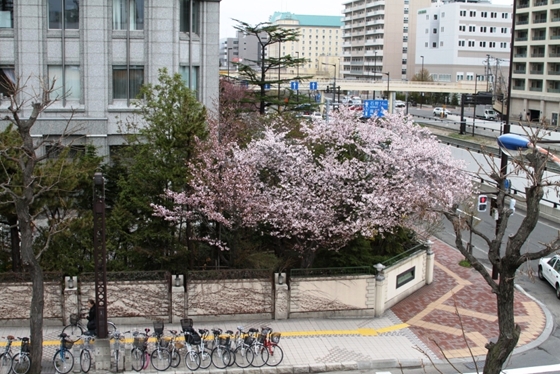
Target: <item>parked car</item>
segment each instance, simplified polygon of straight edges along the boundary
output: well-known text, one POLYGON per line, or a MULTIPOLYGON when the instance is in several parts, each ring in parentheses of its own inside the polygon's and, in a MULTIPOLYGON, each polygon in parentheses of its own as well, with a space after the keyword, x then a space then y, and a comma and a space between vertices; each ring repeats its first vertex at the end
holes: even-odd
POLYGON ((542 280, 546 280, 555 288, 556 292, 556 296, 560 299, 560 255, 555 255, 552 257, 542 258, 539 260, 538 271, 538 277, 542 280))
POLYGON ((435 107, 433 110, 433 115, 436 116, 441 117, 443 114, 443 117, 447 117, 447 116, 452 113, 448 110, 441 107, 435 107))

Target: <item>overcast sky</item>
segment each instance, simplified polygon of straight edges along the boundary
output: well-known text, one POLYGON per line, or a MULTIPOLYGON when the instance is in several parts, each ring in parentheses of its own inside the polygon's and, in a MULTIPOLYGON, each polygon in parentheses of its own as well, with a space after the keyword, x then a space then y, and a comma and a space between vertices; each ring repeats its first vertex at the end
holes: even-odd
MULTIPOLYGON (((262 22, 267 22, 272 14, 276 11, 290 12, 295 14, 318 15, 338 15, 342 16, 343 3, 348 0, 222 0, 220 3, 220 38, 231 37, 235 37, 235 30, 232 28, 235 23, 232 18, 241 20, 252 25, 262 22)), ((492 0, 496 4, 512 4, 512 0, 492 0)))

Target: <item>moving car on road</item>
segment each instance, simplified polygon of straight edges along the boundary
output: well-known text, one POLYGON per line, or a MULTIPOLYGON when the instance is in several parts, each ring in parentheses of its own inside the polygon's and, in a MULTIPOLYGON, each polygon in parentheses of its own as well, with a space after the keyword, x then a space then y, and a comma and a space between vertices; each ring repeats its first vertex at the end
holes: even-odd
POLYGON ((447 116, 452 113, 448 110, 441 107, 435 107, 433 110, 433 115, 439 117, 447 117, 447 116))
POLYGON ((540 280, 546 280, 555 288, 556 292, 556 296, 560 299, 560 255, 554 255, 553 257, 543 258, 539 259, 538 271, 538 275, 540 280))

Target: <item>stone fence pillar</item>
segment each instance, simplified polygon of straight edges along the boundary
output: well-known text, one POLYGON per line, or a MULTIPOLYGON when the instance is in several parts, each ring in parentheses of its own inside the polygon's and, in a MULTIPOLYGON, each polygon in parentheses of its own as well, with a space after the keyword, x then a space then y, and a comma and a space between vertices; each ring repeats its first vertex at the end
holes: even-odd
POLYGON ((70 314, 79 314, 80 308, 78 297, 78 281, 76 276, 65 276, 65 286, 63 296, 63 324, 66 325, 70 324, 70 314))
POLYGON ((434 278, 435 255, 432 249, 433 242, 428 240, 427 244, 428 248, 426 254, 427 254, 426 263, 426 285, 428 285, 432 283, 434 278))
POLYGON ((387 282, 385 278, 384 273, 385 266, 380 263, 374 266, 378 272, 376 277, 375 308, 375 317, 379 317, 383 315, 385 311, 385 299, 387 292, 386 287, 387 289, 387 282))
POLYGON ((288 319, 289 313, 289 289, 286 283, 286 273, 275 273, 274 278, 275 287, 274 314, 274 319, 279 320, 288 319))
POLYGON ((186 297, 184 283, 184 276, 179 274, 172 276, 171 299, 172 310, 171 313, 171 323, 180 323, 180 319, 186 318, 186 313, 185 315, 186 307, 185 303, 186 297))

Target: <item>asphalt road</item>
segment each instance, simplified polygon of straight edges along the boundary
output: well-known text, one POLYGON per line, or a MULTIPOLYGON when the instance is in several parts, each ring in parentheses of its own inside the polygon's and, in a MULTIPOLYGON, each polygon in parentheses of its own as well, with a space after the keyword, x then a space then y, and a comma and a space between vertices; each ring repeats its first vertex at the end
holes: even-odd
MULTIPOLYGON (((513 356, 508 367, 519 368, 546 365, 560 364, 560 310, 560 301, 556 297, 554 288, 545 281, 539 280, 536 273, 538 261, 534 261, 519 269, 516 282, 522 289, 535 299, 541 302, 550 313, 552 324, 552 333, 548 338, 536 347, 522 353, 513 356)), ((534 252, 540 249, 543 245, 556 239, 559 235, 560 224, 541 218, 537 226, 523 247, 522 251, 534 252)), ((495 230, 495 222, 488 212, 478 213, 479 223, 476 228, 491 238, 495 230)), ((473 235, 472 242, 474 246, 473 254, 489 268, 492 268, 487 258, 487 246, 483 240, 473 235)), ((435 235, 454 247, 455 238, 451 225, 444 219, 441 231, 435 235)), ((511 234, 517 231, 522 222, 525 212, 518 208, 515 213, 510 219, 510 223, 507 232, 511 234)), ((432 108, 409 108, 409 113, 426 117, 431 117, 432 108)), ((453 128, 453 118, 448 119, 429 121, 430 123, 448 128, 453 128)), ((463 238, 469 240, 468 232, 463 232, 463 238)), ((476 119, 477 123, 484 124, 485 121, 476 119)), ((470 114, 465 110, 465 117, 470 114)), ((459 110, 451 110, 455 114, 459 110)))

